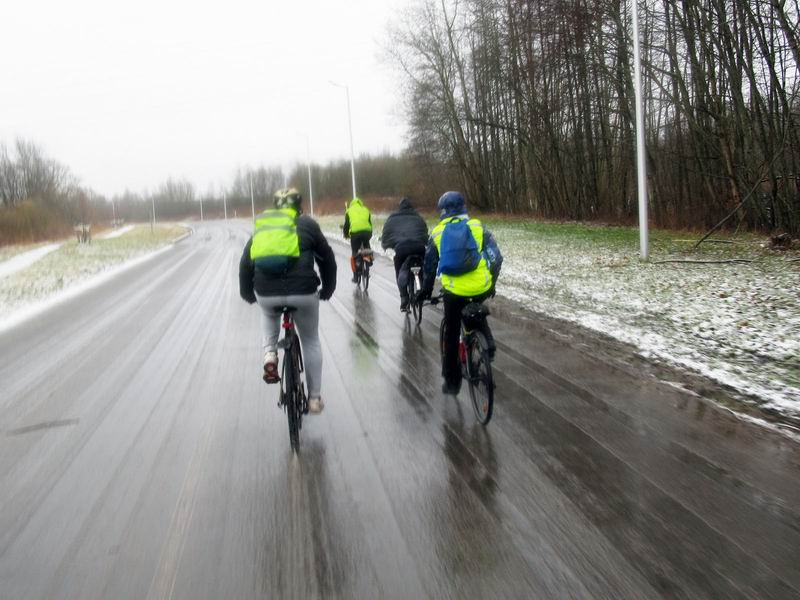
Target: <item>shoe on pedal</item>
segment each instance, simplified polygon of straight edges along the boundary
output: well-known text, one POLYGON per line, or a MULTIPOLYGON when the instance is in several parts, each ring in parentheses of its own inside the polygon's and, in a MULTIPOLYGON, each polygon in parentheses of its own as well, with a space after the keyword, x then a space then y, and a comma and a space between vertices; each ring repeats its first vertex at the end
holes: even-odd
POLYGON ((321 398, 321 396, 313 396, 309 398, 308 405, 308 412, 311 414, 317 414, 321 413, 324 408, 324 403, 321 398))
POLYGON ((266 383, 270 384, 279 382, 280 378, 278 372, 278 356, 276 351, 267 351, 264 356, 264 371, 263 378, 266 383))

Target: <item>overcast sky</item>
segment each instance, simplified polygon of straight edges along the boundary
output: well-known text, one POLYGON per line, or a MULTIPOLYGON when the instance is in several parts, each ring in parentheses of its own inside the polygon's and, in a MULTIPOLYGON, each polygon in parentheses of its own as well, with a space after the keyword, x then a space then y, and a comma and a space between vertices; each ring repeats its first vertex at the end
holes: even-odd
POLYGON ((0 142, 11 143, 18 135, 39 143, 50 156, 68 165, 84 184, 104 194, 151 188, 169 177, 190 179, 201 191, 228 180, 238 165, 305 162, 305 132, 309 133, 312 161, 349 157, 344 90, 329 85, 329 80, 350 83, 355 153, 402 149, 404 142, 400 91, 395 83, 396 73, 381 59, 387 24, 403 0, 232 0, 209 2, 198 0, 140 0, 125 2, 106 0, 8 0, 0 11, 0 142))

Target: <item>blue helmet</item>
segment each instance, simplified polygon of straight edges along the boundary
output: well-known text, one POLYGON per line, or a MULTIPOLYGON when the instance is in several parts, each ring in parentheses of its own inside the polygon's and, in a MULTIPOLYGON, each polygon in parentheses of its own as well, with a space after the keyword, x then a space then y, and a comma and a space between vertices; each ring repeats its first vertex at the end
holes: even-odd
POLYGON ((437 205, 437 209, 439 212, 441 218, 456 216, 466 213, 466 203, 464 198, 460 192, 452 191, 448 191, 439 198, 437 205))

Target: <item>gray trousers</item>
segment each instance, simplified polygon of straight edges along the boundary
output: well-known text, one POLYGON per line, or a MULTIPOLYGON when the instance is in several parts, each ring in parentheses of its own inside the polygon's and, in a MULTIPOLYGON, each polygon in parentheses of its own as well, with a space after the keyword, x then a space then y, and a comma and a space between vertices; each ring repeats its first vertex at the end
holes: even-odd
POLYGON ((306 377, 307 388, 309 397, 319 396, 321 388, 322 354, 318 333, 319 313, 319 296, 315 293, 306 295, 274 296, 257 296, 257 301, 262 310, 263 340, 264 351, 276 351, 281 327, 281 314, 274 311, 284 306, 290 306, 295 307, 294 320, 300 338, 306 377))

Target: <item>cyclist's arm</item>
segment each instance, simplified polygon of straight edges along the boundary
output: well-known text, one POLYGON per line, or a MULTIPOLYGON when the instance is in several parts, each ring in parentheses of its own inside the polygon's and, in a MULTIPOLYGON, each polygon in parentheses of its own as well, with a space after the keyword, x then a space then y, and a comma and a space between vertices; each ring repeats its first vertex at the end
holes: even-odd
POLYGON ((250 257, 250 253, 252 242, 252 238, 249 239, 245 247, 240 260, 239 271, 240 295, 242 299, 251 304, 256 303, 256 298, 254 290, 254 264, 250 257))
POLYGON ((350 226, 349 217, 348 213, 345 213, 345 219, 343 227, 343 234, 345 239, 349 239, 350 230, 350 226))
POLYGON ((315 261, 319 269, 322 286, 320 290, 320 299, 327 300, 332 296, 336 287, 336 281, 337 267, 334 253, 322 232, 317 223, 315 221, 312 233, 314 244, 314 251, 315 261))
POLYGON ((493 286, 496 282, 498 277, 503 263, 503 257, 495 238, 488 229, 484 229, 484 251, 487 258, 488 264, 493 280, 493 286))
POLYGON ((384 224, 382 231, 380 240, 381 242, 381 247, 385 250, 389 248, 394 248, 395 245, 394 236, 392 235, 394 222, 392 216, 389 216, 384 224))
POLYGON ((439 259, 438 251, 432 239, 429 239, 426 249, 423 265, 423 276, 422 291, 424 295, 429 296, 433 291, 439 259))

